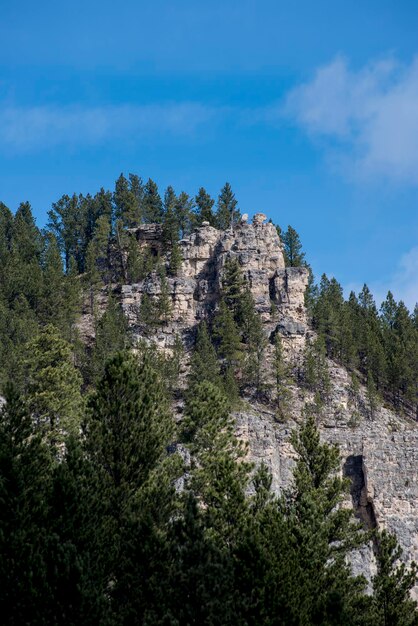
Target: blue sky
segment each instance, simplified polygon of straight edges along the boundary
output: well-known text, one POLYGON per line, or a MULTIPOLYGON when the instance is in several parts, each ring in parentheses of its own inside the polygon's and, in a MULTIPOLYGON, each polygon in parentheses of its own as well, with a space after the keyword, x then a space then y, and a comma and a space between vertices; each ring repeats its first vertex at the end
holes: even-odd
POLYGON ((379 301, 389 288, 411 306, 418 300, 418 10, 416 1, 276 1, 268 0, 208 2, 177 0, 132 1, 12 2, 0 1, 0 199, 14 210, 22 200, 30 200, 40 225, 44 224, 50 204, 64 193, 93 192, 102 186, 110 188, 121 171, 154 178, 162 189, 169 184, 193 195, 202 184, 215 196, 227 179, 232 185, 243 212, 262 211, 285 228, 289 223, 298 230, 315 274, 333 274, 347 289, 369 283, 379 301))

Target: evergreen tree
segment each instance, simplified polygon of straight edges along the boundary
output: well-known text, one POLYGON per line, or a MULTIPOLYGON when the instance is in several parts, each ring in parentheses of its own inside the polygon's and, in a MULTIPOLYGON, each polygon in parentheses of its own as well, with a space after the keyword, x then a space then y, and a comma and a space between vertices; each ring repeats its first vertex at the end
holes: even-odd
POLYGON ((190 479, 190 489, 200 500, 202 505, 206 510, 206 516, 209 528, 225 541, 228 537, 232 539, 239 530, 239 516, 245 506, 245 487, 249 477, 250 465, 243 460, 246 453, 246 448, 234 435, 234 421, 229 412, 229 404, 224 394, 210 382, 204 381, 194 386, 194 393, 189 396, 186 407, 183 431, 183 437, 189 444, 194 456, 194 463, 190 479))
POLYGON ((124 227, 131 228, 138 226, 141 222, 142 218, 142 200, 144 192, 142 182, 140 178, 132 174, 129 175, 129 182, 121 173, 115 184, 115 190, 113 195, 113 199, 115 207, 115 219, 121 221, 124 227))
POLYGON ((69 267, 65 277, 64 286, 65 303, 64 318, 63 322, 64 326, 63 335, 68 341, 72 341, 77 334, 74 327, 77 317, 81 312, 82 286, 78 274, 75 260, 71 256, 69 263, 69 267))
POLYGON ((197 220, 198 224, 202 224, 202 222, 207 221, 212 226, 216 226, 216 217, 213 211, 214 200, 210 196, 202 186, 195 198, 195 202, 197 211, 197 220))
POLYGON ((233 315, 231 311, 223 300, 222 300, 214 321, 213 333, 218 345, 218 353, 221 358, 225 360, 227 366, 237 366, 242 360, 242 349, 239 332, 234 320, 233 315))
POLYGON ((128 240, 127 259, 126 265, 127 275, 129 283, 137 283, 145 277, 144 264, 144 256, 138 244, 138 242, 134 236, 130 236, 128 240))
POLYGON ((96 324, 95 333, 95 341, 92 354, 91 367, 91 376, 94 381, 99 380, 103 374, 106 362, 114 355, 127 347, 128 342, 127 331, 127 323, 123 312, 113 297, 110 297, 105 311, 96 324))
MULTIPOLYGON (((170 249, 179 239, 179 232, 180 228, 178 218, 176 211, 177 198, 175 196, 172 198, 166 198, 167 205, 164 213, 162 233, 162 242, 166 250, 170 249)), ((167 189, 166 196, 168 191, 167 189)))
POLYGON ((248 285, 247 284, 241 296, 239 312, 239 317, 241 321, 241 328, 243 339, 246 346, 245 369, 245 381, 249 386, 254 388, 259 395, 265 386, 265 382, 263 379, 263 362, 265 350, 267 343, 263 327, 262 319, 256 310, 254 299, 248 285))
POLYGON ((54 447, 60 444, 67 435, 78 433, 83 411, 83 400, 81 394, 81 378, 72 361, 72 352, 71 347, 60 335, 59 331, 53 325, 47 325, 28 345, 26 362, 28 381, 28 388, 27 392, 28 404, 37 427, 47 442, 54 447))
POLYGON ((87 216, 88 205, 83 200, 82 196, 78 196, 74 193, 73 196, 63 195, 57 202, 52 204, 52 208, 48 213, 49 221, 47 225, 48 229, 56 236, 61 252, 64 256, 66 272, 69 268, 70 257, 74 257, 79 272, 83 272, 85 263, 87 216))
POLYGON ((101 482, 101 496, 106 511, 100 522, 113 539, 108 554, 109 593, 111 597, 116 623, 143 623, 146 608, 152 601, 154 590, 155 568, 164 561, 159 555, 161 535, 172 511, 174 493, 170 459, 166 465, 166 449, 171 440, 174 425, 166 403, 163 387, 146 354, 142 360, 129 353, 118 353, 107 363, 103 378, 98 384, 96 394, 90 399, 88 416, 84 427, 89 455, 101 482))
POLYGON ((8 386, 4 391, 6 402, 1 409, 0 420, 0 582, 0 604, 2 608, 2 623, 6 625, 37 623, 45 623, 45 609, 51 599, 45 560, 45 554, 49 539, 46 522, 51 481, 51 456, 46 446, 42 443, 40 435, 34 431, 30 413, 24 402, 12 387, 8 386))
POLYGON ((286 266, 295 267, 304 266, 306 265, 305 258, 305 253, 302 252, 302 245, 298 233, 290 226, 288 226, 287 231, 282 235, 282 239, 284 248, 284 254, 285 262, 286 266))
POLYGON ((172 247, 169 263, 169 274, 172 276, 177 276, 181 268, 183 260, 179 244, 175 242, 172 247))
POLYGON ((222 275, 222 298, 226 305, 231 311, 237 324, 241 324, 241 303, 245 285, 242 271, 236 258, 226 257, 222 275))
POLYGON ((152 329, 156 324, 158 312, 157 312, 155 303, 150 297, 148 293, 143 293, 142 295, 138 312, 138 321, 144 329, 146 331, 152 329))
POLYGON ((294 474, 293 485, 282 504, 287 521, 287 557, 295 577, 292 581, 299 580, 300 593, 296 590, 295 604, 297 623, 316 624, 334 624, 351 623, 356 612, 356 604, 360 602, 365 583, 364 578, 353 578, 346 558, 353 548, 365 542, 367 537, 353 519, 352 511, 341 506, 347 487, 347 481, 339 476, 338 470, 340 465, 338 448, 322 442, 313 416, 308 413, 305 422, 298 432, 294 431, 291 441, 298 457, 294 474))
POLYGON ((149 179, 145 185, 144 190, 143 210, 144 214, 144 219, 146 223, 161 223, 163 218, 163 206, 161 198, 158 192, 158 188, 155 182, 149 179))
POLYGON ((67 294, 65 292, 64 281, 65 281, 61 257, 56 239, 52 234, 47 234, 45 243, 46 245, 42 263, 43 267, 42 294, 38 304, 38 315, 41 322, 45 324, 51 323, 62 330, 65 326, 64 320, 66 305, 65 298, 67 294))
POLYGON ((172 304, 170 296, 169 286, 165 271, 165 268, 162 264, 159 269, 160 291, 156 307, 156 309, 159 321, 164 324, 167 324, 172 312, 172 304))
POLYGON ((216 352, 209 335, 206 322, 202 321, 198 327, 195 346, 191 359, 191 367, 189 377, 189 383, 192 393, 195 385, 204 381, 207 381, 218 387, 221 387, 220 367, 217 358, 216 352))
POLYGON ((386 366, 381 326, 376 307, 372 294, 366 285, 364 285, 358 299, 359 349, 359 364, 362 371, 367 377, 372 376, 376 385, 378 390, 383 386, 386 375, 386 366))
POLYGON ((377 573, 373 580, 373 608, 370 622, 379 626, 412 626, 418 624, 418 618, 417 603, 411 599, 410 592, 416 583, 418 570, 417 565, 413 562, 408 570, 404 563, 399 563, 402 552, 395 535, 391 535, 386 531, 381 531, 377 538, 377 573))
POLYGON ((227 181, 218 196, 216 218, 216 224, 218 229, 225 230, 233 227, 234 224, 238 222, 240 214, 236 207, 237 207, 237 201, 229 183, 227 181))
POLYGON ((174 189, 170 184, 165 191, 164 196, 164 211, 166 214, 169 209, 174 210, 175 207, 177 202, 177 197, 175 193, 174 189))
POLYGON ((110 223, 106 215, 100 217, 97 221, 93 236, 88 245, 86 256, 86 277, 90 295, 90 304, 91 314, 94 315, 94 302, 96 293, 103 282, 107 282, 109 266, 108 259, 108 251, 110 231, 110 223))
POLYGON ((276 399, 278 408, 278 413, 281 420, 282 421, 286 419, 286 415, 289 408, 290 392, 288 388, 289 380, 289 369, 284 360, 283 353, 282 342, 279 334, 277 331, 274 337, 274 346, 273 363, 275 382, 276 399))
POLYGON ((322 337, 319 337, 312 342, 307 342, 304 358, 304 372, 303 377, 304 383, 310 391, 318 392, 322 402, 326 399, 330 391, 330 382, 329 371, 326 356, 325 344, 322 337))
POLYGON ((175 204, 175 213, 177 220, 180 232, 180 237, 183 238, 191 232, 194 224, 193 202, 186 192, 181 192, 179 195, 175 204))

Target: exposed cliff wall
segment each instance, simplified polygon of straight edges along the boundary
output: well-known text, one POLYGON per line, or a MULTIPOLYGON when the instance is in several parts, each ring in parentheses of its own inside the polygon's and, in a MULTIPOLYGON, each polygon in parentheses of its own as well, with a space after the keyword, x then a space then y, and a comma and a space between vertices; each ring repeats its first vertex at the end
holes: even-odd
MULTIPOLYGON (((262 318, 266 336, 270 340, 266 352, 266 367, 268 371, 273 349, 272 338, 276 332, 280 332, 286 358, 296 369, 300 363, 306 338, 314 334, 308 326, 304 298, 308 275, 306 268, 286 268, 279 238, 273 224, 264 223, 261 216, 252 224, 242 223, 233 231, 219 231, 206 224, 199 228, 189 237, 180 242, 183 264, 177 276, 166 280, 173 310, 167 325, 160 326, 151 339, 164 349, 170 348, 177 333, 182 338, 186 347, 190 346, 196 325, 215 310, 218 302, 223 268, 228 256, 237 258, 254 296, 256 307, 262 318)), ((396 532, 407 559, 418 559, 418 483, 417 476, 418 448, 418 427, 416 422, 399 417, 387 408, 379 408, 371 420, 363 388, 353 397, 348 371, 329 361, 331 380, 331 392, 325 406, 320 425, 323 438, 341 445, 342 470, 352 480, 351 501, 359 518, 370 527, 377 525, 396 532)), ((247 403, 248 409, 236 413, 239 435, 248 441, 251 458, 256 462, 264 461, 270 466, 273 476, 273 488, 278 491, 290 483, 293 465, 293 451, 289 441, 290 432, 300 418, 303 403, 311 401, 313 395, 295 384, 291 388, 289 420, 284 424, 278 423, 272 406, 247 403)), ((134 335, 139 338, 141 334, 138 312, 142 297, 146 294, 152 299, 159 299, 162 281, 153 272, 142 283, 122 286, 122 305, 134 335)), ((159 228, 146 225, 135 232, 139 245, 149 245, 160 251, 159 228)), ((363 550, 354 557, 355 569, 370 575, 374 569, 372 551, 363 550)))

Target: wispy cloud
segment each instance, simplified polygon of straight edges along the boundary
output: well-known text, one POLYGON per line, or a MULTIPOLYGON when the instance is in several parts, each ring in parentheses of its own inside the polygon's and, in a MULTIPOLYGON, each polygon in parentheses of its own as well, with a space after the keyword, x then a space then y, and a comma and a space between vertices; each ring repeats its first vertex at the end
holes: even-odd
POLYGON ((185 102, 186 103, 156 104, 137 106, 129 105, 89 107, 75 105, 62 107, 54 106, 23 107, 17 106, 0 106, 0 149, 9 149, 19 152, 31 152, 57 145, 83 146, 98 145, 120 138, 136 140, 163 137, 167 134, 171 136, 193 136, 196 131, 216 117, 217 110, 199 103, 185 102))
MULTIPOLYGON (((418 246, 415 246, 406 253, 402 255, 393 273, 386 277, 384 280, 374 281, 368 284, 368 285, 374 296, 378 306, 382 303, 389 291, 391 291, 397 301, 402 300, 408 307, 412 311, 414 307, 418 302, 418 246)), ((345 290, 347 296, 352 290, 358 293, 361 289, 363 285, 353 284, 346 285, 345 290)))
POLYGON ((317 69, 312 79, 289 92, 281 112, 292 119, 307 132, 313 140, 321 139, 320 144, 339 166, 343 166, 346 173, 360 177, 385 177, 394 180, 418 184, 418 57, 408 65, 402 65, 390 59, 372 63, 356 71, 351 70, 346 60, 339 56, 329 64, 317 69))

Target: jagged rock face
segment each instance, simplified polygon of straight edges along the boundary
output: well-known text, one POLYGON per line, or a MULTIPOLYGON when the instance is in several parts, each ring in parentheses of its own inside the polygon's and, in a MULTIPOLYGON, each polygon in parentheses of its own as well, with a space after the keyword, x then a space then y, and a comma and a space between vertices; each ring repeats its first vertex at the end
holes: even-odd
MULTIPOLYGON (((405 561, 418 560, 418 478, 417 474, 418 454, 418 430, 416 422, 402 418, 382 406, 371 419, 367 412, 364 390, 360 391, 358 399, 353 400, 350 391, 350 379, 345 369, 334 365, 331 369, 332 393, 325 407, 324 416, 320 424, 322 439, 339 444, 342 462, 341 472, 351 480, 351 488, 347 503, 354 507, 356 517, 369 528, 385 528, 395 533, 404 552, 405 561), (354 409, 358 409, 358 417, 353 419, 354 409)), ((251 410, 242 411, 236 414, 239 435, 249 444, 249 456, 257 465, 263 461, 269 466, 273 477, 272 489, 277 492, 290 486, 294 464, 294 452, 289 441, 291 432, 300 420, 303 403, 312 398, 297 387, 292 387, 291 413, 288 422, 281 424, 276 421, 274 412, 265 407, 254 406, 251 410)), ((375 562, 371 545, 353 554, 353 570, 358 574, 364 574, 369 580, 375 572, 375 562)), ((418 598, 418 587, 413 594, 418 598)))
MULTIPOLYGON (((307 268, 286 268, 279 238, 274 225, 264 223, 266 217, 262 215, 251 224, 241 223, 232 231, 222 232, 205 223, 180 243, 183 261, 179 276, 168 279, 168 290, 172 303, 172 314, 168 323, 159 327, 152 339, 162 348, 170 348, 177 334, 182 337, 187 347, 200 320, 212 314, 218 304, 223 269, 228 256, 237 259, 248 281, 270 342, 266 350, 267 367, 273 351, 272 340, 276 332, 280 333, 286 358, 292 363, 300 363, 306 337, 315 334, 308 327, 304 298, 308 277, 307 268)), ((369 526, 385 527, 396 533, 407 560, 418 559, 418 485, 417 476, 418 448, 418 428, 416 422, 400 418, 386 408, 379 409, 372 420, 367 413, 364 388, 354 400, 350 390, 350 379, 346 370, 329 361, 332 390, 320 426, 323 439, 340 444, 342 460, 341 471, 352 480, 349 500, 359 519, 369 526)), ((263 461, 269 465, 273 476, 273 489, 278 492, 290 484, 294 462, 294 453, 289 440, 291 431, 299 421, 304 403, 312 400, 312 395, 295 384, 292 388, 291 410, 287 424, 278 424, 272 407, 257 405, 237 414, 238 433, 249 442, 249 457, 256 463, 263 461)), ((157 299, 161 292, 160 278, 154 273, 141 283, 122 286, 122 304, 134 333, 141 337, 138 310, 143 294, 157 299)), ((134 232, 140 246, 148 245, 155 250, 160 250, 161 229, 155 225, 146 225, 134 232)), ((370 546, 352 556, 354 570, 369 577, 373 574, 374 560, 370 546)))
MULTIPOLYGON (((205 223, 188 237, 179 242, 183 261, 178 276, 168 279, 168 289, 172 304, 172 312, 169 323, 159 329, 155 339, 161 347, 169 347, 173 342, 173 336, 177 333, 183 334, 193 330, 200 320, 211 314, 218 304, 223 270, 227 257, 237 259, 247 280, 255 300, 257 310, 262 316, 269 334, 280 324, 288 338, 300 343, 306 331, 306 317, 303 301, 307 280, 307 270, 303 268, 285 268, 281 243, 273 224, 264 224, 265 216, 252 224, 242 223, 236 226, 233 231, 220 231, 205 223)), ((139 284, 122 285, 122 305, 131 326, 140 335, 138 327, 138 313, 143 293, 156 300, 161 295, 161 283, 157 274, 153 273, 139 284)), ((159 240, 161 233, 160 225, 144 225, 132 232, 141 246, 148 245, 155 250, 159 250, 159 240)))

